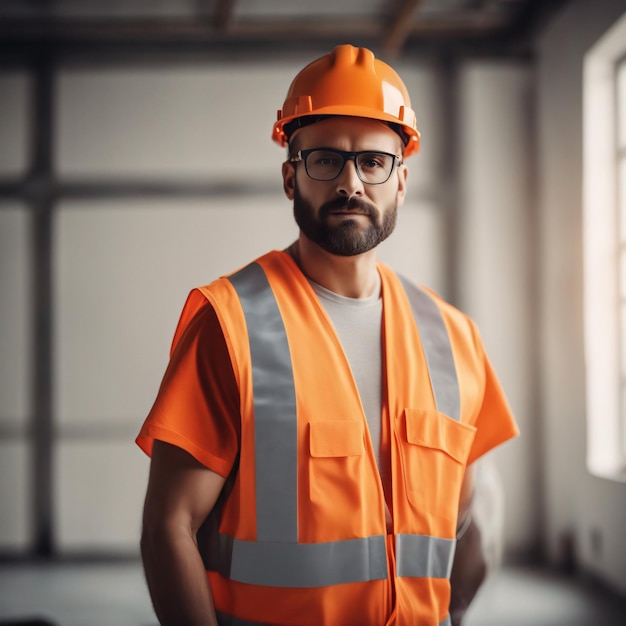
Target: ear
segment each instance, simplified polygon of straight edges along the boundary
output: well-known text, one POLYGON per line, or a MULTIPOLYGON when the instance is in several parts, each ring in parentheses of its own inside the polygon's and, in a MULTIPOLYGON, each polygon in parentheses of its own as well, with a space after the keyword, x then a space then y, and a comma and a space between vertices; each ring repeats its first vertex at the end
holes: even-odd
POLYGON ((294 199, 296 169, 294 164, 288 161, 285 161, 282 166, 283 186, 286 197, 290 200, 294 199))
POLYGON ((408 171, 407 166, 403 164, 398 167, 398 183, 397 202, 397 206, 403 206, 405 198, 407 189, 407 183, 408 171))

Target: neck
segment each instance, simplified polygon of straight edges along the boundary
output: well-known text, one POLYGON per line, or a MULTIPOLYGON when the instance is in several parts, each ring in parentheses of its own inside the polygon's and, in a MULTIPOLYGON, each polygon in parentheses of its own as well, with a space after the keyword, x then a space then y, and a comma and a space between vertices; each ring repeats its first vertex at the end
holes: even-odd
POLYGON ((346 257, 331 254, 302 235, 286 250, 309 279, 333 292, 346 297, 355 298, 364 298, 372 296, 379 287, 376 264, 376 255, 374 249, 362 254, 346 257))

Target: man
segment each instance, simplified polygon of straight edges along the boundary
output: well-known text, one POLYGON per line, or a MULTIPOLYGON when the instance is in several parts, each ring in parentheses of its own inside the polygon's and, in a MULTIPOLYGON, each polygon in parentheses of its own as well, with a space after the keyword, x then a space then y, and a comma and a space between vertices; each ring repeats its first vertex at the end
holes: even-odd
POLYGON ((282 168, 285 195, 292 201, 300 237, 284 252, 273 251, 235 273, 191 292, 175 334, 170 362, 155 404, 136 441, 152 458, 144 515, 142 550, 147 581, 159 620, 164 624, 331 626, 433 626, 458 623, 485 574, 479 535, 471 517, 472 461, 518 432, 472 321, 434 295, 412 285, 376 261, 376 246, 391 234, 406 192, 405 158, 419 149, 419 135, 407 91, 397 73, 367 50, 345 45, 310 64, 295 77, 273 132, 274 139, 289 150, 282 168))

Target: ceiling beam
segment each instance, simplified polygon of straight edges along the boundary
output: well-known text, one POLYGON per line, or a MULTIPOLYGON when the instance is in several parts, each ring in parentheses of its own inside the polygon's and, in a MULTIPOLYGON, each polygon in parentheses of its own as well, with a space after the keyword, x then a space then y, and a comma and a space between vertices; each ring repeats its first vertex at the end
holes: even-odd
MULTIPOLYGON (((234 5, 234 0, 222 0, 220 15, 227 32, 220 32, 211 21, 191 19, 64 20, 29 20, 7 19, 0 20, 0 44, 5 47, 12 44, 122 43, 136 44, 149 43, 186 42, 192 43, 244 42, 248 40, 278 44, 296 44, 304 39, 313 39, 321 42, 375 38, 380 42, 381 30, 380 20, 373 18, 353 18, 349 22, 333 19, 316 19, 306 18, 288 19, 232 20, 226 13, 234 5)), ((473 39, 493 36, 510 25, 506 16, 498 13, 483 13, 479 11, 468 11, 451 17, 414 20, 402 20, 399 13, 384 39, 389 48, 398 50, 412 38, 436 39, 441 38, 473 39)), ((419 0, 407 0, 404 6, 415 4, 415 9, 419 0)))
POLYGON ((401 6, 398 10, 383 39, 382 46, 385 56, 391 60, 395 59, 400 53, 407 39, 411 33, 415 19, 415 16, 423 0, 404 0, 401 6))
POLYGON ((227 32, 231 27, 233 23, 233 18, 235 11, 236 0, 217 0, 215 7, 213 18, 213 23, 216 29, 220 32, 227 32))

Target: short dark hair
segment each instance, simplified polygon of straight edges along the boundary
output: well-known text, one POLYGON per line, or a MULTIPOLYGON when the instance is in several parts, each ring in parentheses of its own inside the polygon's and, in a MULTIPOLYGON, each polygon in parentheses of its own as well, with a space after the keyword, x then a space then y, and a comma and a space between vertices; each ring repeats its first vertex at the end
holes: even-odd
POLYGON ((298 117, 283 126, 283 131, 287 137, 287 141, 290 142, 293 134, 298 130, 309 125, 316 123, 335 116, 327 115, 310 115, 308 116, 298 117))
MULTIPOLYGON (((283 130, 287 138, 287 142, 290 143, 293 135, 297 130, 332 117, 341 117, 337 115, 310 115, 296 118, 284 125, 283 130)), ((382 121, 386 123, 401 139, 404 147, 407 145, 410 138, 401 125, 396 123, 382 121)))

